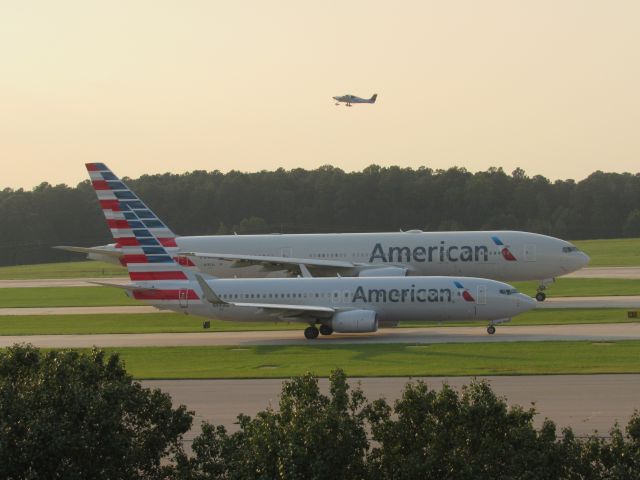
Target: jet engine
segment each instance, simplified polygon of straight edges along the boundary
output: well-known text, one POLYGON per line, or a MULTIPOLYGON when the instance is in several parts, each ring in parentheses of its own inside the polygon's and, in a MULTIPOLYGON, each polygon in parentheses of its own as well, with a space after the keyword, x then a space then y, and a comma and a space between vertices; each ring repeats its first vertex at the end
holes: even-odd
POLYGON ((364 333, 377 331, 378 327, 378 322, 375 311, 367 310, 351 310, 336 313, 333 318, 331 325, 334 331, 338 333, 364 333))
POLYGON ((389 266, 382 267, 372 268, 367 268, 360 271, 358 275, 360 277, 387 277, 406 276, 408 272, 408 269, 403 267, 389 266))

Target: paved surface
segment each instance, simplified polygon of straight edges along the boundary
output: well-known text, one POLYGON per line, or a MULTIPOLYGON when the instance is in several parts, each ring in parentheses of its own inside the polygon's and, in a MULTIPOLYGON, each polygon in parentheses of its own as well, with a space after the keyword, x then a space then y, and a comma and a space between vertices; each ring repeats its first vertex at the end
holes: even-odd
MULTIPOLYGON (((407 343, 418 344, 449 343, 486 343, 528 341, 575 341, 580 340, 595 341, 640 340, 640 323, 611 324, 557 325, 525 326, 498 326, 496 335, 487 335, 485 327, 443 327, 384 329, 372 334, 337 334, 327 337, 320 337, 312 342, 316 345, 385 344, 407 343)), ((93 346, 108 347, 252 345, 308 345, 311 341, 305 340, 301 331, 208 332, 137 334, 40 335, 28 336, 0 336, 0 348, 16 343, 27 342, 39 347, 50 348, 84 348, 93 346)))
MULTIPOLYGON (((571 426, 577 435, 587 435, 598 429, 600 434, 606 435, 616 419, 625 426, 634 409, 640 407, 640 375, 625 375, 564 375, 542 376, 507 376, 487 377, 496 393, 507 398, 509 404, 519 404, 528 409, 534 401, 536 410, 540 413, 535 419, 538 427, 546 417, 555 421, 559 432, 562 427, 571 426)), ((276 408, 283 380, 270 379, 266 380, 193 380, 147 381, 142 382, 145 387, 159 388, 172 396, 175 405, 184 404, 196 412, 193 431, 188 434, 187 441, 199 433, 199 426, 202 420, 224 425, 233 431, 237 429, 235 423, 237 414, 244 413, 253 416, 259 411, 264 410, 270 402, 276 408)), ((382 397, 391 403, 399 397, 408 378, 360 378, 363 390, 370 401, 382 397)), ((424 379, 433 389, 440 389, 444 381, 457 388, 472 381, 470 377, 433 377, 424 379)), ((327 394, 327 379, 320 379, 320 385, 327 394)), ((350 379, 350 385, 355 386, 358 379, 350 379)))
POLYGON ((560 278, 606 278, 629 279, 640 279, 640 267, 588 267, 564 276, 560 278))
POLYGON ((621 308, 640 309, 640 296, 600 296, 598 297, 554 297, 548 298, 543 302, 537 302, 536 308, 546 309, 567 308, 621 308))
MULTIPOLYGON (((128 277, 118 277, 112 278, 98 277, 96 278, 77 278, 55 279, 2 280, 0 280, 0 288, 21 288, 44 287, 66 287, 97 286, 89 282, 93 281, 109 283, 124 284, 129 282, 128 277)), ((631 279, 640 279, 640 267, 588 267, 564 276, 560 278, 608 278, 631 279)))
POLYGON ((107 278, 103 277, 98 277, 96 278, 75 278, 53 279, 39 279, 17 280, 0 280, 0 288, 26 288, 49 287, 78 287, 99 286, 89 282, 101 282, 119 284, 125 284, 130 282, 128 277, 107 278))

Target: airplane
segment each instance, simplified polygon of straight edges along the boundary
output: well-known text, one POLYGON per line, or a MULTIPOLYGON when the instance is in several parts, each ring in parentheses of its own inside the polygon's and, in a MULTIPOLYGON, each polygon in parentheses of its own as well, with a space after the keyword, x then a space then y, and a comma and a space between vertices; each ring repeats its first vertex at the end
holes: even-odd
POLYGON ((353 103, 363 103, 374 104, 377 98, 377 94, 373 94, 371 98, 365 99, 349 94, 341 96, 337 96, 331 97, 336 101, 335 105, 339 105, 342 101, 347 107, 351 107, 353 103))
MULTIPOLYGON (((314 278, 302 264, 303 278, 220 279, 187 268, 173 259, 164 236, 166 232, 162 225, 138 226, 148 220, 142 211, 103 208, 111 233, 121 244, 125 263, 132 283, 126 285, 97 282, 92 283, 124 289, 129 296, 160 308, 207 318, 237 321, 295 321, 308 324, 303 335, 309 340, 334 333, 372 333, 383 327, 394 327, 401 321, 431 321, 480 319, 489 321, 487 332, 494 335, 496 324, 508 321, 514 316, 535 307, 535 301, 507 284, 487 279, 437 276, 425 277, 335 277, 314 278)), ((102 202, 119 203, 118 189, 101 190, 102 202)))
MULTIPOLYGON (((486 278, 501 281, 539 281, 536 300, 544 301, 546 297, 545 289, 559 276, 573 272, 587 265, 590 258, 572 244, 563 240, 540 234, 512 231, 423 232, 419 230, 380 233, 295 234, 194 236, 177 236, 103 163, 88 163, 87 168, 99 201, 106 214, 112 216, 121 211, 130 215, 141 214, 140 227, 162 228, 162 240, 172 256, 181 264, 220 278, 237 277, 245 278, 294 276, 300 274, 300 265, 304 265, 315 277, 346 276, 460 276, 486 278)), ((122 243, 116 237, 116 243, 95 247, 60 246, 55 248, 87 254, 89 259, 123 264, 122 243)))

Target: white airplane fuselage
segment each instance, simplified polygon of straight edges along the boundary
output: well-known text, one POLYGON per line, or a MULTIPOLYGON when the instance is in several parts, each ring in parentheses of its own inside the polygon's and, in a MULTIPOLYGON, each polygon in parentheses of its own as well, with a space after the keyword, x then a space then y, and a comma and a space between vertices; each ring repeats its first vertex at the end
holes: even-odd
MULTIPOLYGON (((427 322, 480 319, 489 321, 509 318, 534 308, 536 302, 526 295, 518 293, 508 284, 480 278, 450 278, 435 277, 304 278, 260 279, 211 279, 206 281, 222 301, 232 304, 212 304, 205 300, 201 289, 193 282, 188 289, 184 284, 176 284, 184 293, 179 300, 145 299, 144 291, 135 297, 159 308, 192 314, 203 317, 237 321, 287 321, 260 307, 237 306, 232 303, 285 305, 290 306, 298 305, 333 308, 337 314, 349 311, 375 312, 376 327, 391 327, 402 321, 423 321, 427 322)), ((290 320, 301 322, 309 321, 298 317, 290 320)), ((319 323, 332 323, 330 319, 319 323)), ((169 284, 162 287, 170 290, 169 284)))
MULTIPOLYGON (((176 242, 181 252, 258 255, 344 261, 356 264, 351 272, 343 272, 342 275, 361 275, 382 276, 401 275, 424 276, 444 275, 476 277, 507 281, 544 280, 571 273, 587 265, 589 258, 570 243, 553 237, 532 233, 513 231, 479 231, 475 232, 416 232, 382 233, 236 235, 223 236, 177 237, 176 242)), ((193 259, 203 272, 219 277, 271 277, 286 276, 286 272, 269 270, 259 266, 238 268, 223 260, 207 259, 193 259)), ((310 268, 314 275, 323 275, 323 270, 310 268)))

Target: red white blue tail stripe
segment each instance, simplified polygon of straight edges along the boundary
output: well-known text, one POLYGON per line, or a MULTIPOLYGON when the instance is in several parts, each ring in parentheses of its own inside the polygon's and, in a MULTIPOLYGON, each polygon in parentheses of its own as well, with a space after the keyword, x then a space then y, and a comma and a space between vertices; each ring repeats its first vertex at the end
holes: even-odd
POLYGON ((188 277, 184 268, 173 260, 178 251, 175 234, 122 182, 102 163, 88 163, 86 166, 108 225, 118 248, 122 250, 123 262, 126 266, 131 280, 137 282, 154 282, 154 291, 144 290, 134 292, 135 298, 153 300, 199 299, 198 295, 188 287, 188 277), (161 284, 170 282, 173 288, 163 289, 161 284), (183 281, 185 282, 185 289, 175 288, 183 281))

